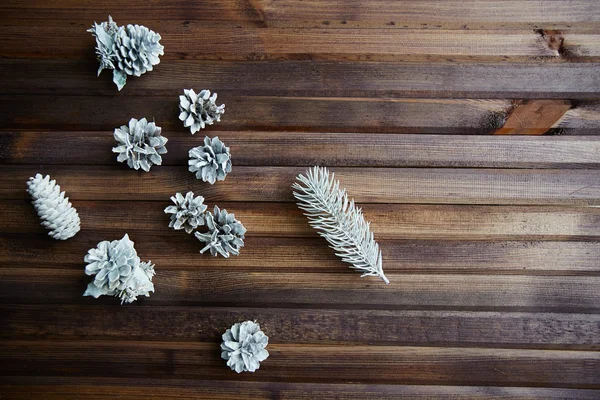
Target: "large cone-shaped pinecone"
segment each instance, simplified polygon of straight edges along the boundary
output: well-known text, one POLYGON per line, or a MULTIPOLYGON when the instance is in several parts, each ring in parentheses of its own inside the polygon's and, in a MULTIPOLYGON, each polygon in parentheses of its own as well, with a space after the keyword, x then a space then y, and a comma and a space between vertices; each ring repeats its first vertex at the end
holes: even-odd
POLYGON ((209 211, 206 214, 206 224, 209 230, 207 233, 202 233, 196 232, 195 235, 197 239, 207 244, 199 253, 203 253, 208 250, 214 256, 220 254, 227 259, 232 254, 237 256, 244 245, 244 241, 246 230, 244 226, 236 219, 233 213, 228 213, 226 209, 220 210, 218 206, 214 206, 214 214, 209 211))
POLYGON ((242 323, 236 323, 222 335, 223 342, 221 346, 222 351, 221 355, 223 359, 227 360, 227 364, 230 368, 238 373, 245 371, 252 372, 260 368, 260 362, 264 361, 269 355, 268 351, 265 349, 268 344, 268 337, 260 329, 259 324, 251 321, 247 321, 242 323))
POLYGON ((174 204, 165 208, 164 212, 171 215, 171 220, 169 226, 176 230, 185 229, 186 233, 190 233, 198 227, 204 225, 205 221, 204 216, 207 207, 204 203, 204 197, 200 196, 194 197, 194 193, 190 191, 184 197, 180 192, 170 198, 174 204))
POLYGON ((184 127, 189 127, 192 135, 201 129, 204 129, 206 125, 211 125, 215 122, 220 122, 220 118, 224 111, 225 105, 216 106, 217 93, 211 94, 210 90, 203 90, 197 95, 193 89, 184 89, 184 95, 180 95, 180 112, 179 119, 184 122, 184 127))
POLYGON ((167 153, 166 145, 168 138, 161 136, 161 128, 156 126, 154 122, 148 123, 145 117, 140 120, 133 118, 129 121, 128 126, 124 125, 114 130, 114 137, 120 145, 113 148, 112 151, 119 154, 117 160, 120 162, 127 161, 128 166, 136 170, 141 169, 148 172, 153 164, 160 165, 162 162, 161 154, 167 153))
POLYGON ((134 247, 134 243, 129 238, 127 234, 120 240, 110 241, 101 241, 96 248, 90 249, 84 259, 87 264, 85 270, 86 275, 94 276, 94 280, 89 283, 84 295, 96 298, 102 295, 111 295, 121 298, 122 302, 130 303, 136 299, 138 295, 149 296, 149 292, 154 290, 151 280, 154 273, 153 264, 141 262, 134 247))
POLYGON ((197 178, 214 185, 216 180, 222 181, 232 169, 230 150, 217 136, 211 140, 207 135, 204 140, 204 146, 199 146, 194 148, 189 151, 189 171, 195 173, 197 178))
POLYGON ((28 192, 32 198, 32 202, 41 220, 41 225, 50 230, 49 234, 52 238, 60 240, 65 240, 74 236, 80 229, 80 219, 76 210, 65 196, 65 192, 61 192, 59 185, 47 175, 44 177, 37 173, 35 177, 31 177, 28 182, 28 192))

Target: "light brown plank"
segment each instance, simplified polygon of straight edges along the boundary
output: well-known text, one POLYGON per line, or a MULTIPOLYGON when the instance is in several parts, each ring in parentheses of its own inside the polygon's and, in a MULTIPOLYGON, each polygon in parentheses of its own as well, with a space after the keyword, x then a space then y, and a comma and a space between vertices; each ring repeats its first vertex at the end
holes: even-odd
POLYGON ((82 0, 32 2, 21 0, 6 0, 0 9, 0 16, 5 19, 31 18, 40 20, 49 19, 99 20, 105 17, 108 9, 116 20, 122 23, 139 23, 157 18, 157 14, 164 20, 197 20, 214 27, 225 23, 255 26, 290 26, 311 27, 316 25, 344 27, 348 26, 393 28, 407 26, 421 28, 433 28, 446 26, 471 28, 488 25, 530 27, 545 27, 550 24, 568 27, 575 23, 596 23, 600 21, 600 8, 595 0, 571 0, 558 2, 551 0, 511 0, 494 3, 493 12, 490 12, 490 3, 476 0, 450 0, 444 1, 428 0, 416 2, 407 0, 396 1, 380 0, 365 2, 358 0, 345 1, 337 0, 324 3, 316 0, 298 2, 291 0, 278 1, 260 0, 249 2, 223 2, 212 0, 203 0, 176 6, 166 1, 150 1, 133 0, 116 8, 109 0, 82 0))
POLYGON ((520 134, 533 135, 541 135, 545 133, 559 121, 572 106, 569 101, 555 100, 533 100, 520 103, 511 111, 502 127, 494 132, 495 134, 508 135, 520 134))
MULTIPOLYGON (((270 356, 254 374, 239 375, 235 378, 242 380, 310 381, 317 383, 365 383, 486 385, 540 386, 549 385, 576 388, 600 388, 600 377, 597 371, 600 364, 600 353, 575 351, 478 349, 423 347, 368 346, 353 347, 337 346, 282 345, 274 342, 269 344, 270 356)), ((72 342, 11 342, 0 343, 0 371, 14 375, 122 377, 158 377, 208 379, 227 379, 232 373, 219 358, 218 344, 146 342, 137 343, 108 341, 72 342)))
MULTIPOLYGON (((0 60, 0 70, 2 93, 18 94, 89 95, 110 95, 112 102, 119 103, 113 96, 124 96, 130 109, 139 101, 128 96, 169 96, 173 109, 177 109, 179 95, 184 88, 209 89, 220 94, 224 103, 233 106, 232 100, 250 96, 263 96, 346 97, 357 102, 362 97, 386 98, 409 97, 415 98, 528 99, 599 99, 600 84, 595 78, 600 72, 600 63, 473 63, 465 64, 449 63, 346 62, 302 60, 298 61, 248 61, 244 62, 165 60, 151 72, 138 78, 130 78, 125 89, 118 93, 109 73, 103 73, 100 77, 96 77, 97 63, 93 54, 93 42, 91 37, 90 57, 83 60, 44 60, 10 59, 0 60)), ((97 109, 106 114, 110 110, 102 103, 97 103, 97 109)), ((438 119, 445 113, 440 109, 438 119)), ((259 99, 249 99, 244 101, 255 102, 259 99)), ((237 105, 231 109, 239 113, 237 105)), ((225 114, 225 120, 234 114, 225 114)), ((360 118, 370 115, 365 112, 360 118)))
MULTIPOLYGON (((597 289, 600 280, 599 276, 556 276, 433 274, 386 274, 391 283, 387 285, 377 278, 364 278, 348 268, 335 273, 298 273, 248 272, 212 270, 192 271, 163 270, 157 265, 157 274, 153 280, 157 292, 142 300, 142 304, 171 305, 271 306, 296 305, 326 307, 387 307, 416 309, 496 311, 598 312, 600 295, 597 289)), ((33 268, 1 268, 0 273, 0 298, 4 303, 35 304, 119 304, 119 300, 113 297, 94 298, 81 296, 90 280, 83 271, 33 268)))
MULTIPOLYGON (((481 206, 445 205, 365 204, 363 208, 367 220, 372 222, 371 227, 377 239, 414 239, 537 240, 559 240, 592 239, 600 236, 600 208, 582 208, 547 206, 481 206)), ((168 224, 169 218, 162 212, 168 203, 157 202, 77 201, 73 204, 80 214, 83 232, 95 232, 105 239, 118 239, 125 233, 169 232, 168 224)), ((316 237, 316 233, 308 224, 306 219, 294 204, 270 203, 267 208, 264 203, 227 203, 219 202, 219 206, 233 213, 248 228, 247 236, 316 237)), ((0 220, 0 233, 44 233, 33 208, 28 201, 6 201, 0 203, 0 212, 7 217, 0 220)), ((169 231, 182 238, 182 232, 169 231)), ((190 236, 187 240, 196 241, 190 236)))
POLYGON ((270 400, 277 396, 290 400, 314 398, 329 400, 340 398, 355 400, 375 399, 382 400, 408 399, 413 400, 430 400, 435 397, 453 400, 574 400, 595 400, 600 391, 587 389, 539 388, 521 387, 491 387, 447 386, 335 384, 301 383, 218 381, 170 379, 91 378, 71 377, 29 377, 3 377, 4 385, 0 385, 0 394, 9 400, 29 400, 33 397, 41 396, 49 400, 78 400, 84 395, 86 399, 97 400, 105 400, 107 396, 119 396, 124 395, 133 400, 145 400, 152 398, 186 400, 212 400, 216 396, 225 400, 244 400, 250 398, 260 400, 270 400))
MULTIPOLYGON (((217 127, 194 136, 181 130, 164 132, 164 136, 168 138, 168 153, 163 156, 163 166, 174 165, 187 165, 189 149, 199 145, 205 133, 211 136, 217 136, 230 147, 236 166, 301 166, 308 167, 318 164, 333 167, 474 167, 497 168, 600 168, 600 137, 588 136, 556 136, 548 137, 460 135, 420 135, 347 133, 307 133, 219 131, 217 127)), ((108 150, 116 144, 112 130, 94 132, 42 131, 0 131, 0 163, 7 164, 62 165, 115 165, 115 154, 108 150)))
MULTIPOLYGON (((386 271, 409 273, 450 273, 576 275, 597 274, 600 270, 597 260, 600 255, 600 247, 596 242, 510 241, 487 242, 481 241, 424 240, 380 240, 386 271)), ((183 236, 169 232, 160 231, 153 233, 140 233, 135 235, 135 246, 139 254, 161 266, 161 269, 224 270, 246 271, 343 272, 347 266, 338 259, 321 238, 248 237, 245 241, 245 247, 239 256, 226 259, 219 257, 200 257, 198 243, 183 236), (171 252, 174 247, 178 252, 171 252)), ((80 271, 83 265, 83 255, 100 240, 96 232, 81 232, 66 242, 54 241, 44 234, 13 234, 0 236, 0 267, 5 268, 67 268, 80 271)))
MULTIPOLYGON (((445 169, 334 168, 330 170, 357 203, 392 203, 532 205, 600 205, 600 174, 593 170, 557 170, 445 169)), ((0 199, 29 199, 24 189, 26 180, 37 173, 48 174, 59 183, 72 201, 85 200, 102 200, 159 201, 170 203, 169 198, 177 192, 185 193, 190 190, 205 197, 208 202, 294 202, 292 186, 298 175, 306 173, 306 167, 235 167, 223 182, 213 185, 198 180, 186 167, 170 167, 154 166, 150 173, 131 170, 124 165, 112 167, 41 167, 6 166, 0 167, 0 199)))
POLYGON ((265 332, 274 342, 284 344, 348 344, 409 345, 477 347, 597 350, 600 346, 600 316, 595 314, 518 313, 446 311, 363 310, 264 308, 139 306, 133 307, 108 306, 38 305, 0 305, 0 313, 5 327, 0 335, 5 340, 45 340, 49 339, 66 340, 93 339, 138 341, 143 340, 219 342, 222 334, 234 321, 257 320, 265 332))

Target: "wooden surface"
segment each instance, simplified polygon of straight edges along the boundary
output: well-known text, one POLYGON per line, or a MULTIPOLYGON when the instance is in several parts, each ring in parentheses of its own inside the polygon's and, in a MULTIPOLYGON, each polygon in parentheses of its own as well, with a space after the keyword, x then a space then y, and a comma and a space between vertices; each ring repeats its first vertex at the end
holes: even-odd
POLYGON ((303 0, 200 0, 175 2, 164 0, 3 0, 0 13, 0 399, 10 399, 592 399, 600 398, 600 11, 597 0, 303 0), (296 175, 313 165, 329 166, 362 207, 381 246, 389 285, 360 276, 341 263, 310 227, 293 202, 291 185, 296 175), (102 240, 116 240, 128 232, 141 257, 156 262, 155 294, 125 307, 113 298, 85 298, 84 254, 102 240), (117 93, 108 72, 97 79, 93 37, 84 30, 111 14, 119 24, 141 23, 162 34, 166 54, 153 72, 131 80, 117 93), (227 260, 198 254, 201 244, 192 237, 169 229, 163 211, 174 192, 192 190, 234 213, 249 230, 241 255, 227 260), (24 189, 26 180, 39 171, 56 178, 79 211, 83 230, 70 241, 52 241, 41 227, 24 189), (169 140, 163 164, 147 173, 132 171, 114 159, 112 130, 133 117, 154 118, 169 140), (219 357, 220 335, 235 322, 256 318, 270 338, 270 356, 255 374, 234 374, 219 357), (227 107, 222 122, 192 137, 177 119, 178 93, 189 87, 214 90, 227 107), (205 134, 220 137, 232 150, 234 167, 227 179, 212 186, 198 181, 187 170, 187 150, 200 144, 205 134))

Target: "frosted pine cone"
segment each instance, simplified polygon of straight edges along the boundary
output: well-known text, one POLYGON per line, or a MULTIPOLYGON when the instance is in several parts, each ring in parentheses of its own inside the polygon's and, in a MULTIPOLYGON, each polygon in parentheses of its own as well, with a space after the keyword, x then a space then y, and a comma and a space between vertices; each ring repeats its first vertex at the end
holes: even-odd
POLYGON ((214 256, 220 253, 223 257, 228 258, 230 254, 239 255, 240 250, 244 245, 244 241, 246 230, 244 226, 236 219, 233 213, 228 213, 226 209, 220 210, 218 206, 214 206, 214 214, 209 211, 206 214, 206 224, 209 230, 207 233, 202 233, 196 232, 195 235, 197 239, 207 244, 199 253, 203 253, 208 250, 214 256))
POLYGON ((130 24, 125 27, 120 27, 115 37, 115 41, 113 48, 116 60, 113 79, 119 90, 126 84, 127 75, 132 75, 138 77, 147 72, 153 70, 153 66, 160 63, 159 56, 164 55, 164 47, 159 43, 161 36, 153 31, 144 26, 130 24))
POLYGON ((204 146, 200 146, 193 148, 189 151, 189 171, 195 173, 197 178, 214 185, 216 180, 222 181, 232 169, 230 150, 217 136, 211 140, 207 135, 204 139, 204 146))
POLYGON ((127 161, 128 166, 137 170, 141 168, 148 173, 152 165, 161 165, 162 161, 161 154, 168 153, 165 145, 169 139, 161 135, 161 128, 156 126, 154 122, 148 123, 145 117, 140 120, 133 118, 129 121, 128 126, 124 125, 114 130, 114 137, 120 145, 111 149, 115 153, 119 153, 117 161, 122 162, 127 161))
POLYGON ((89 31, 96 37, 96 52, 100 65, 98 75, 104 69, 113 69, 113 81, 120 91, 126 83, 127 75, 140 76, 146 72, 152 70, 154 65, 160 64, 159 56, 164 55, 164 47, 159 43, 161 36, 144 26, 136 25, 118 26, 109 15, 109 20, 100 24, 95 23, 89 31))
POLYGON ((211 94, 210 90, 203 90, 197 95, 193 89, 184 89, 184 95, 180 95, 180 112, 179 119, 184 122, 184 127, 189 127, 192 134, 202 129, 207 125, 211 125, 215 122, 220 122, 220 118, 224 111, 225 105, 216 106, 217 93, 211 94))
POLYGON ((176 230, 185 229, 186 233, 190 233, 199 226, 203 226, 205 222, 204 215, 207 207, 204 203, 204 197, 200 196, 194 197, 194 193, 190 191, 184 196, 180 193, 175 194, 177 195, 171 197, 172 202, 176 204, 165 208, 164 212, 171 215, 171 220, 169 226, 176 230))
POLYGON ((90 249, 84 259, 87 264, 85 270, 86 275, 94 276, 94 280, 89 284, 83 295, 97 298, 102 295, 109 295, 121 298, 122 302, 130 303, 136 300, 138 295, 149 296, 149 292, 154 292, 154 287, 151 280, 154 273, 153 264, 140 261, 133 243, 126 233, 121 240, 99 242, 96 248, 90 249))
POLYGON ((222 352, 221 357, 227 361, 227 365, 233 370, 239 373, 244 371, 253 372, 260 368, 260 363, 269 357, 269 352, 265 349, 268 344, 268 338, 260 328, 259 324, 251 321, 244 322, 235 324, 222 335, 223 342, 221 345, 222 352))
POLYGON ((71 204, 68 197, 65 197, 65 191, 61 192, 60 186, 47 175, 43 178, 41 174, 36 174, 36 177, 31 177, 28 182, 28 192, 32 198, 32 202, 41 220, 41 225, 50 230, 49 235, 53 238, 59 240, 65 240, 74 236, 80 229, 80 219, 76 209, 71 204))

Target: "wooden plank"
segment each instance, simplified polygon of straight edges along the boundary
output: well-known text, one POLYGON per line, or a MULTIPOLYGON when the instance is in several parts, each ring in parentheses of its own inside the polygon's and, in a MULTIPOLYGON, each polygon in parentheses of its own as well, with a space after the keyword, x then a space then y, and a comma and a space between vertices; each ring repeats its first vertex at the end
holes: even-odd
MULTIPOLYGON (((211 129, 207 134, 218 137, 231 148, 235 166, 311 166, 319 164, 334 167, 456 167, 515 168, 600 168, 600 137, 589 136, 581 137, 558 136, 548 137, 457 135, 421 135, 346 133, 307 133, 220 131, 211 129)), ((112 130, 94 132, 38 131, 0 131, 0 164, 69 165, 115 165, 115 154, 107 150, 115 145, 112 130)), ((187 165, 189 149, 199 145, 203 135, 192 136, 185 132, 178 130, 163 133, 168 139, 168 153, 163 156, 163 166, 174 165, 187 165)))
MULTIPOLYGON (((222 99, 233 112, 227 114, 217 126, 222 130, 276 130, 334 132, 348 131, 410 133, 487 133, 495 128, 495 115, 505 108, 508 102, 497 100, 384 100, 328 98, 243 97, 227 95, 222 99)), ((0 114, 0 124, 9 129, 94 130, 113 130, 133 117, 154 119, 166 131, 172 130, 187 131, 177 117, 178 97, 129 97, 125 100, 127 108, 113 97, 67 96, 18 96, 0 96, 0 105, 6 112, 0 114)))
POLYGON ((510 135, 518 134, 537 135, 541 135, 545 133, 559 121, 571 107, 570 101, 554 100, 533 100, 520 103, 510 113, 506 121, 502 127, 496 130, 495 134, 510 135))
MULTIPOLYGON (((510 241, 487 242, 483 241, 421 240, 380 240, 386 271, 409 273, 446 273, 511 274, 578 275, 597 274, 600 270, 597 260, 600 256, 600 247, 596 242, 510 241)), ((138 253, 160 265, 162 269, 214 269, 244 271, 337 272, 345 271, 347 265, 341 262, 320 238, 247 237, 245 241, 245 246, 240 256, 227 259, 219 257, 202 257, 199 265, 198 243, 167 231, 135 234, 135 245, 138 253)), ((83 231, 64 243, 53 241, 44 234, 6 234, 0 237, 0 267, 19 268, 49 268, 81 270, 83 263, 83 255, 100 240, 96 233, 83 231)))
POLYGON ((0 335, 3 340, 100 340, 148 340, 202 342, 217 343, 233 321, 258 320, 265 332, 274 342, 282 344, 355 344, 420 346, 519 348, 596 350, 600 348, 600 314, 517 313, 446 311, 365 310, 272 308, 195 307, 145 306, 128 307, 92 305, 81 306, 67 305, 0 305, 0 314, 5 327, 0 335))
POLYGON ((292 400, 312 398, 327 399, 343 398, 350 400, 363 400, 367 399, 386 400, 408 399, 413 400, 430 400, 434 398, 457 400, 595 400, 600 393, 598 390, 582 389, 512 387, 495 387, 394 385, 334 384, 233 381, 211 380, 156 379, 56 377, 28 377, 3 377, 4 385, 0 385, 0 393, 6 400, 28 400, 42 397, 48 400, 80 400, 82 396, 91 400, 104 400, 108 397, 124 396, 132 400, 146 400, 154 397, 167 400, 176 399, 212 400, 216 397, 225 400, 242 400, 246 399, 269 400, 278 397, 292 400))
MULTIPOLYGON (((245 96, 262 96, 347 97, 356 102, 362 97, 373 97, 380 101, 390 98, 410 98, 531 99, 598 99, 600 95, 600 82, 595 78, 600 72, 600 63, 435 63, 347 62, 302 60, 296 61, 247 61, 243 62, 167 60, 156 67, 151 74, 129 79, 125 90, 117 92, 109 72, 96 77, 97 64, 91 53, 85 60, 41 60, 34 62, 27 59, 0 59, 1 92, 5 94, 106 95, 116 104, 115 96, 168 96, 170 107, 165 104, 170 117, 177 112, 178 96, 184 88, 192 87, 198 90, 207 88, 220 94, 220 98, 238 114, 240 105, 232 102, 245 96), (70 71, 59 75, 58 71, 70 71)), ((97 108, 115 117, 121 114, 101 103, 107 99, 95 98, 97 108)), ((243 99, 256 109, 259 99, 243 99)), ((141 100, 127 99, 128 108, 132 108, 141 100)), ((445 110, 439 109, 438 118, 443 118, 445 110)), ((29 111, 36 99, 29 99, 29 111)), ((224 120, 231 118, 233 114, 225 113, 224 120)), ((359 117, 364 118, 369 115, 365 112, 359 117)), ((156 106, 145 111, 160 109, 156 106)), ((91 42, 89 52, 94 50, 91 42)), ((78 98, 72 97, 74 105, 78 98)), ((478 102, 470 101, 466 105, 478 102)))
POLYGON ((107 0, 79 0, 34 2, 23 0, 5 0, 0 8, 0 15, 4 19, 17 19, 25 17, 38 20, 50 19, 69 20, 100 20, 106 17, 107 10, 111 10, 114 18, 121 23, 139 23, 159 17, 164 20, 175 20, 200 21, 212 27, 228 21, 232 24, 256 26, 290 26, 311 27, 317 24, 325 26, 394 27, 434 27, 442 26, 471 28, 493 24, 500 26, 513 25, 525 27, 542 27, 552 24, 570 26, 575 23, 600 22, 600 6, 593 0, 572 0, 559 2, 551 0, 504 0, 500 4, 471 0, 448 0, 444 1, 428 0, 416 2, 407 0, 396 1, 380 0, 365 2, 358 0, 335 0, 324 3, 316 0, 304 1, 300 4, 292 0, 275 1, 257 0, 250 2, 222 2, 215 0, 205 0, 186 3, 185 7, 175 6, 165 0, 140 1, 134 0, 115 8, 113 3, 107 0))
MULTIPOLYGON (((600 205, 600 174, 594 170, 529 170, 477 169, 381 168, 375 169, 353 168, 334 168, 330 170, 358 203, 370 203, 485 204, 548 205, 600 205)), ((291 186, 298 175, 306 172, 306 167, 235 167, 223 182, 213 185, 200 181, 184 167, 153 167, 151 174, 141 171, 135 172, 125 166, 105 167, 57 167, 1 166, 0 171, 0 199, 29 199, 24 189, 26 180, 37 173, 48 174, 59 183, 72 201, 85 200, 104 200, 159 201, 170 203, 169 198, 177 192, 193 191, 204 196, 208 202, 295 202, 291 186)))
MULTIPOLYGON (((557 51, 548 47, 542 36, 533 30, 454 30, 392 29, 254 28, 208 27, 200 22, 184 24, 180 21, 165 21, 143 23, 161 35, 166 50, 162 60, 192 59, 231 60, 290 60, 299 59, 394 61, 519 61, 524 62, 556 61, 560 55, 557 51)), ((90 51, 93 47, 93 40, 87 30, 90 24, 61 25, 40 23, 33 31, 28 24, 0 27, 0 56, 7 58, 70 58, 89 59, 90 51)), ((597 35, 581 32, 571 40, 579 43, 579 53, 590 61, 595 59, 584 55, 593 53, 597 59, 600 48, 597 35)))
MULTIPOLYGON (((600 376, 597 372, 600 365, 600 353, 579 351, 524 350, 378 346, 331 346, 287 345, 269 343, 270 356, 256 373, 240 375, 236 379, 243 380, 309 381, 320 383, 363 383, 491 385, 534 386, 553 385, 559 387, 582 388, 600 388, 600 376)), ((217 344, 189 343, 94 341, 72 342, 45 342, 9 341, 0 344, 0 371, 7 375, 123 377, 156 377, 210 379, 228 379, 232 373, 220 358, 217 344)))
MULTIPOLYGON (((597 289, 600 280, 599 276, 536 276, 514 275, 416 274, 386 273, 391 282, 388 286, 376 278, 363 278, 349 269, 340 269, 339 273, 248 272, 213 270, 163 270, 157 265, 157 276, 153 280, 156 292, 148 298, 143 298, 141 303, 152 305, 211 305, 257 307, 274 306, 353 307, 480 311, 598 312, 600 295, 597 289)), ((81 296, 91 279, 84 274, 83 267, 79 270, 28 268, 1 268, 0 273, 0 297, 3 303, 34 304, 85 304, 116 305, 121 302, 115 297, 94 298, 81 296)))
MULTIPOLYGON (((373 204, 365 204, 363 208, 366 219, 372 222, 371 227, 377 239, 468 239, 482 240, 486 239, 501 240, 563 240, 592 239, 600 236, 600 208, 588 208, 545 206, 485 206, 439 205, 373 204)), ((100 201, 76 201, 75 205, 81 218, 83 231, 102 233, 103 239, 113 238, 118 240, 126 231, 130 234, 163 231, 169 233, 168 218, 163 211, 167 203, 156 202, 100 201)), ((316 233, 308 224, 306 219, 294 204, 271 203, 268 207, 260 203, 227 203, 219 202, 219 206, 235 214, 248 230, 247 236, 316 237, 316 233)), ((33 208, 28 201, 15 201, 7 200, 0 203, 0 211, 5 217, 0 222, 0 233, 44 233, 33 208)), ((171 234, 181 237, 182 233, 171 230, 171 234)))

